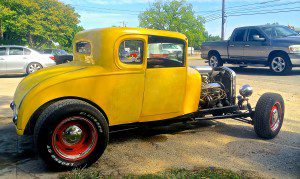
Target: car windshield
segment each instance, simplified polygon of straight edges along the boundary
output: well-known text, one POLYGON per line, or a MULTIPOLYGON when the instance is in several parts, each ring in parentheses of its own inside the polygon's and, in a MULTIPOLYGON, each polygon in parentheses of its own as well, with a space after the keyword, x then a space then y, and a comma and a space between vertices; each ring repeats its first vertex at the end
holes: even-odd
POLYGON ((162 44, 163 49, 178 49, 178 46, 174 44, 162 44))
POLYGON ((295 31, 287 27, 283 26, 277 26, 273 27, 263 27, 262 30, 270 37, 275 38, 279 38, 291 36, 299 36, 299 34, 295 31))

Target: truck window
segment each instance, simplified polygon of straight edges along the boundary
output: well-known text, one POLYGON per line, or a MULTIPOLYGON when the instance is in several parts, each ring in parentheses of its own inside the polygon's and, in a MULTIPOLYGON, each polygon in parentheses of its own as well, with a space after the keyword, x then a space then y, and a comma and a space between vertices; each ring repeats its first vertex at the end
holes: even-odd
POLYGON ((238 29, 240 30, 236 30, 233 40, 233 41, 238 42, 242 42, 244 40, 244 36, 245 36, 246 29, 238 29))
POLYGON ((264 35, 260 34, 262 33, 260 32, 259 31, 255 29, 251 29, 248 36, 248 41, 254 41, 253 36, 256 35, 257 35, 261 38, 265 38, 264 35))
POLYGON ((174 38, 155 36, 149 36, 148 41, 148 49, 147 64, 147 68, 156 68, 177 67, 184 67, 185 57, 184 51, 185 47, 185 43, 183 40, 174 38))
POLYGON ((119 58, 122 63, 129 64, 142 64, 143 60, 143 54, 144 42, 140 40, 125 40, 120 44, 119 51, 119 58))

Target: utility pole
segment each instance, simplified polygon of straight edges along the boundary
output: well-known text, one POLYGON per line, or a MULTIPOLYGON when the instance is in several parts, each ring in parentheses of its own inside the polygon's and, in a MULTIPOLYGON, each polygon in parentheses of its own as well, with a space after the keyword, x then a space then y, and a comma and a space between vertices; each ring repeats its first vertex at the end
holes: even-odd
POLYGON ((122 27, 126 27, 126 23, 127 22, 123 21, 119 23, 123 24, 120 26, 122 27))
POLYGON ((222 24, 221 35, 221 39, 224 40, 224 33, 225 19, 225 0, 222 0, 222 24))

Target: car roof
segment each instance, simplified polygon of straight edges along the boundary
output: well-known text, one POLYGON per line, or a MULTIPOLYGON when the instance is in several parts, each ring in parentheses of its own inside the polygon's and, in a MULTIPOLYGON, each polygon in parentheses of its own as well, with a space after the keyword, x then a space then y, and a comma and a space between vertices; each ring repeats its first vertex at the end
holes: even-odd
POLYGON ((16 47, 25 48, 29 48, 27 46, 13 45, 0 45, 0 47, 16 47))
POLYGON ((258 25, 256 26, 245 26, 236 28, 236 29, 251 28, 257 28, 272 27, 287 27, 283 25, 258 25))
POLYGON ((95 33, 110 34, 127 35, 131 34, 136 35, 144 35, 161 36, 177 38, 187 40, 187 38, 184 34, 177 32, 163 30, 159 30, 142 28, 138 28, 120 27, 112 27, 108 28, 102 28, 87 30, 80 32, 76 35, 79 35, 89 33, 95 33))

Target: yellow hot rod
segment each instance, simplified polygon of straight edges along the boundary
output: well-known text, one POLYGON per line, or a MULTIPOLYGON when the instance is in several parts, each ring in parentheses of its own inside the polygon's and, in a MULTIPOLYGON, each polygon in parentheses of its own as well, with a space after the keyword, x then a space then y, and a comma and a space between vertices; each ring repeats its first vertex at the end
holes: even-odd
POLYGON ((75 61, 68 63, 40 70, 24 78, 18 86, 11 107, 14 112, 13 121, 16 125, 16 130, 19 135, 33 135, 37 150, 42 159, 51 167, 62 169, 69 169, 88 166, 97 160, 103 153, 108 143, 109 133, 119 126, 128 124, 137 126, 160 120, 175 122, 190 120, 205 120, 231 118, 252 124, 258 136, 269 139, 274 138, 281 128, 284 116, 284 103, 282 98, 279 94, 269 93, 262 95, 254 109, 248 102, 248 98, 252 93, 252 89, 249 85, 245 85, 239 90, 240 95, 236 97, 236 73, 227 67, 210 68, 212 67, 189 67, 187 55, 188 40, 185 35, 175 32, 134 28, 105 28, 80 32, 75 36, 73 51, 75 61))

